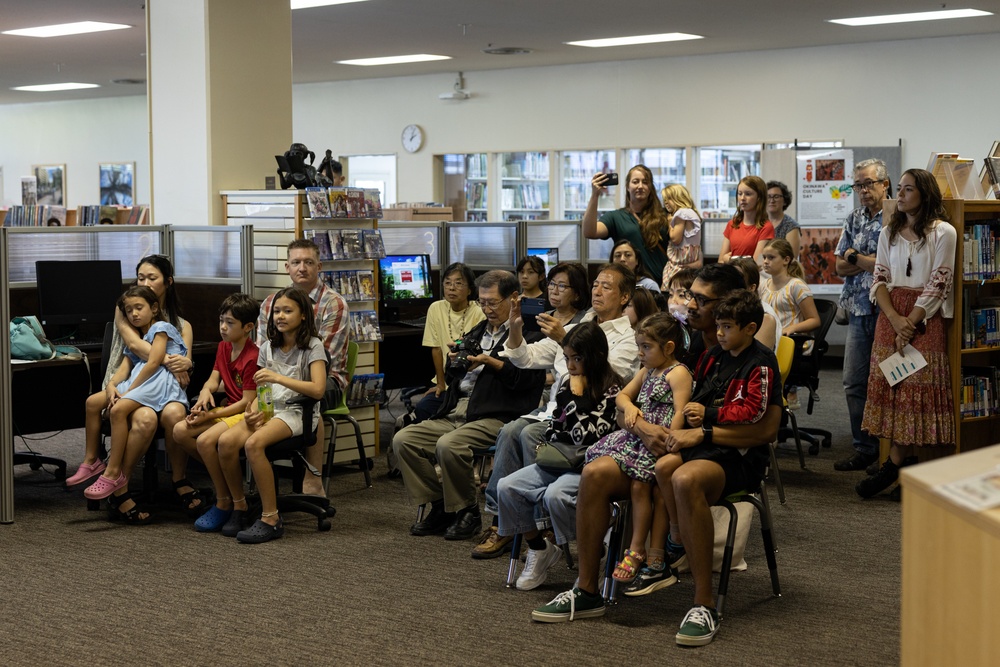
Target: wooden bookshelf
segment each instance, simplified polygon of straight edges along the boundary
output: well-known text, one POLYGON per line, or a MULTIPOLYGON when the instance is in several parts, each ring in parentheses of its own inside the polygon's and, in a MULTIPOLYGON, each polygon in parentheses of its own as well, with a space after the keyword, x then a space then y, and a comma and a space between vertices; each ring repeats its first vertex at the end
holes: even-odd
POLYGON ((996 432, 996 423, 1000 418, 1000 414, 981 416, 967 416, 961 414, 962 381, 962 366, 1000 366, 1000 346, 965 347, 963 334, 966 322, 966 307, 976 306, 976 299, 983 297, 1000 297, 1000 279, 979 280, 967 279, 964 275, 964 247, 963 240, 968 225, 992 224, 1000 228, 1000 200, 974 200, 946 199, 944 204, 957 234, 954 288, 954 317, 947 325, 947 341, 955 415, 957 452, 965 451, 995 444, 1000 440, 996 432), (966 305, 966 299, 971 298, 973 302, 966 305))

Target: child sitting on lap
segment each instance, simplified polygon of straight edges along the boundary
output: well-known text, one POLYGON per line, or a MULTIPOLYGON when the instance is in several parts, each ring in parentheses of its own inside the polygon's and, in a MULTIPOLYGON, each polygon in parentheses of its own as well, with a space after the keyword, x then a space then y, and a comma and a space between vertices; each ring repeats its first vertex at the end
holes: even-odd
POLYGON ((234 502, 244 503, 243 485, 230 489, 220 466, 217 448, 220 436, 244 418, 244 411, 249 403, 256 399, 256 386, 253 377, 257 370, 258 347, 249 337, 256 325, 259 309, 257 302, 247 294, 237 293, 226 297, 219 309, 219 329, 222 340, 218 346, 213 369, 189 415, 174 427, 174 440, 204 464, 212 480, 217 498, 215 506, 195 521, 196 530, 203 532, 224 531, 227 524, 234 535, 241 529, 242 511, 233 512, 234 502), (213 396, 222 387, 226 393, 226 404, 217 407, 213 396), (227 522, 235 515, 232 525, 227 522))

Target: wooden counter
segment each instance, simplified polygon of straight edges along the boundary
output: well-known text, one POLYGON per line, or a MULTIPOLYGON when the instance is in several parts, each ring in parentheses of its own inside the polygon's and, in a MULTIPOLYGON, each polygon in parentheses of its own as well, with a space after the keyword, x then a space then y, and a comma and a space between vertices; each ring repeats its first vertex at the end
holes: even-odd
POLYGON ((934 487, 996 468, 1000 462, 1000 446, 993 446, 903 469, 902 555, 901 664, 906 665, 1000 665, 1000 626, 997 613, 1000 609, 1000 508, 979 512, 973 511, 936 492, 934 487))

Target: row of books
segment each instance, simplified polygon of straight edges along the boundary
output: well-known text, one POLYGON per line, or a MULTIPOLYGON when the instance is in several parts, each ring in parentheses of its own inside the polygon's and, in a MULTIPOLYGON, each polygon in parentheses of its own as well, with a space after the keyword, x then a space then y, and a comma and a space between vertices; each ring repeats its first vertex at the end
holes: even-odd
POLYGON ((1000 235, 994 226, 987 224, 977 224, 966 227, 963 239, 963 276, 965 280, 987 280, 1000 278, 1000 235))
POLYGON ((501 206, 505 209, 539 209, 548 207, 548 197, 547 186, 543 188, 536 185, 525 185, 504 185, 502 189, 502 197, 501 206), (543 195, 542 189, 546 190, 543 195))
POLYGON ((381 341, 383 337, 380 330, 377 314, 375 310, 362 310, 349 312, 351 337, 357 342, 366 342, 381 341))
POLYGON ((305 188, 310 217, 315 218, 355 218, 360 219, 381 218, 383 214, 380 198, 380 192, 377 188, 313 187, 305 188))
POLYGON ((319 249, 321 261, 338 260, 369 259, 377 259, 385 257, 385 249, 380 230, 344 229, 333 229, 329 230, 313 229, 303 230, 303 235, 314 242, 319 249))
POLYGON ((2 226, 9 227, 42 226, 64 226, 66 222, 67 211, 66 207, 43 205, 14 205, 8 210, 2 226))
POLYGON ((995 303, 996 299, 981 298, 979 303, 974 306, 968 305, 972 302, 968 297, 967 290, 962 323, 963 327, 963 349, 1000 346, 1000 303, 995 303))
POLYGON ((487 208, 487 187, 486 183, 478 182, 467 182, 466 187, 466 204, 468 209, 487 208))
POLYGON ((524 156, 520 158, 512 160, 503 165, 501 172, 501 178, 516 178, 549 179, 549 162, 547 153, 530 153, 514 154, 524 156))
POLYGON ((1000 384, 1000 370, 996 367, 962 367, 962 382, 960 396, 960 415, 967 417, 982 417, 1000 414, 1000 398, 997 394, 997 388, 1000 384))
POLYGON ((376 374, 364 374, 354 375, 347 389, 347 406, 352 407, 358 407, 378 404, 382 402, 383 398, 384 374, 378 373, 376 374))
POLYGON ((77 225, 84 226, 93 226, 103 224, 117 224, 119 212, 127 210, 129 215, 124 219, 124 224, 137 225, 149 224, 148 215, 149 207, 145 205, 134 206, 127 208, 110 205, 86 205, 77 207, 77 225))
POLYGON ((345 270, 343 271, 325 271, 321 273, 321 278, 326 285, 341 294, 347 302, 370 301, 376 299, 374 275, 372 270, 345 270))

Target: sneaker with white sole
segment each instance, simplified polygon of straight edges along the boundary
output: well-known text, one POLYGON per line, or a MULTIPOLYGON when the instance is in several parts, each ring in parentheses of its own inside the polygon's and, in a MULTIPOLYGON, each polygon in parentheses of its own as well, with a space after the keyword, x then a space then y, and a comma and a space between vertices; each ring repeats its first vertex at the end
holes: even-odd
POLYGON ((516 589, 521 590, 531 590, 538 587, 545 581, 548 569, 560 559, 562 549, 547 541, 545 549, 539 550, 528 549, 526 559, 525 567, 516 582, 516 589))
POLYGON ((701 646, 709 644, 713 639, 718 629, 720 620, 716 610, 703 606, 695 606, 689 610, 685 616, 675 637, 677 645, 690 646, 701 646))
POLYGON ((632 597, 648 595, 656 591, 673 585, 678 582, 677 572, 665 564, 660 570, 648 567, 643 567, 636 578, 623 591, 624 595, 632 597))
POLYGON ((559 594, 547 604, 533 610, 531 620, 551 623, 571 621, 578 619, 599 617, 604 615, 606 607, 603 598, 600 594, 587 593, 577 587, 559 594))

